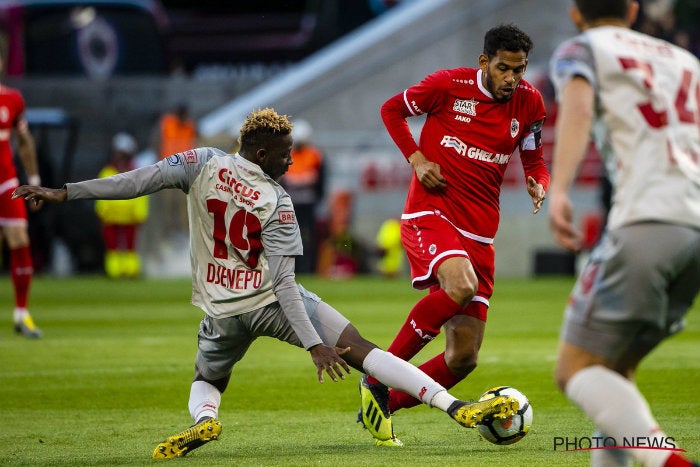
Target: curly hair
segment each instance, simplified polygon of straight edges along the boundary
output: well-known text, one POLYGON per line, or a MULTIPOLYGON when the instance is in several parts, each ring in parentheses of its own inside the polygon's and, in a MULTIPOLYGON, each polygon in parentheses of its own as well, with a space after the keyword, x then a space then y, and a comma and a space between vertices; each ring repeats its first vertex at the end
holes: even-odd
POLYGON ((279 136, 291 134, 292 125, 289 119, 286 115, 279 115, 273 108, 266 108, 254 111, 249 114, 243 124, 240 130, 240 143, 242 147, 260 146, 263 142, 271 136, 279 136))
POLYGON ((523 51, 527 57, 534 44, 530 37, 516 26, 512 24, 502 24, 491 29, 485 34, 483 52, 489 59, 495 56, 499 50, 504 50, 510 52, 518 52, 523 51))

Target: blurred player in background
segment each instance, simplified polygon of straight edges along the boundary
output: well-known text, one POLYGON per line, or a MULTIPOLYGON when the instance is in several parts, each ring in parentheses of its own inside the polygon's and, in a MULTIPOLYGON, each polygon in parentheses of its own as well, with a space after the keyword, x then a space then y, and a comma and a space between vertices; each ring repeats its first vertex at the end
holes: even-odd
MULTIPOLYGON (((171 111, 165 112, 159 122, 155 136, 154 144, 157 149, 159 161, 173 154, 183 152, 196 146, 198 135, 196 124, 192 118, 189 106, 185 102, 180 102, 171 111)), ((159 238, 174 242, 177 249, 182 248, 188 231, 188 217, 185 198, 183 194, 176 190, 164 190, 153 198, 155 218, 153 220, 160 230, 159 238)))
POLYGON ((289 194, 295 207, 297 218, 301 233, 304 255, 297 259, 296 273, 315 273, 317 268, 317 262, 320 239, 317 230, 317 211, 325 196, 325 165, 322 151, 312 141, 312 127, 306 120, 297 120, 294 125, 293 134, 294 145, 292 151, 293 163, 287 172, 280 180, 281 184, 289 194))
MULTIPOLYGON (((681 48, 629 29, 639 11, 637 2, 626 0, 576 0, 570 16, 582 34, 561 44, 552 56, 551 73, 560 104, 557 122, 549 212, 551 229, 557 242, 574 252, 581 249, 581 236, 573 224, 573 206, 568 194, 592 134, 613 182, 613 199, 605 235, 592 252, 567 303, 555 374, 558 387, 592 419, 602 437, 611 437, 621 444, 643 438, 647 446, 676 448, 661 430, 633 379, 638 365, 662 340, 684 328, 684 318, 700 287, 700 67, 697 59, 681 48)), ((658 449, 591 450, 592 466, 630 466, 633 460, 648 467, 687 467, 694 465, 677 451, 658 449)))
MULTIPOLYGON (((535 213, 539 211, 549 182, 549 176, 542 157, 540 133, 545 117, 545 108, 541 94, 523 79, 532 43, 529 36, 513 25, 501 25, 490 30, 485 34, 483 51, 478 60, 479 68, 460 68, 438 71, 386 101, 382 106, 381 115, 388 132, 414 170, 402 216, 402 240, 410 263, 413 288, 430 289, 430 293, 417 303, 387 350, 400 358, 410 360, 445 327, 446 349, 419 367, 446 388, 451 388, 474 370, 484 333, 486 318, 494 280, 494 240, 499 222, 499 196, 505 170, 515 150, 519 151, 535 213), (406 122, 407 117, 427 114, 417 145, 406 122)), ((391 424, 390 413, 419 404, 415 398, 392 388, 388 394, 388 410, 383 413, 386 431, 391 424)), ((369 387, 380 386, 373 377, 363 377, 361 385, 369 387)), ((364 417, 358 417, 376 438, 378 433, 364 417)))
MULTIPOLYGON (((104 266, 107 276, 111 278, 134 278, 139 276, 141 272, 141 262, 137 249, 137 243, 139 228, 148 216, 148 197, 139 197, 134 199, 122 200, 96 200, 95 205, 95 210, 102 224, 102 233, 106 250, 104 261, 104 266)), ((123 131, 114 135, 111 148, 112 156, 109 162, 98 174, 98 178, 103 178, 135 169, 134 157, 137 151, 137 143, 133 136, 123 131)))
MULTIPOLYGON (((470 403, 458 400, 436 382, 410 364, 380 349, 360 336, 356 328, 336 310, 295 282, 295 259, 303 250, 291 198, 277 182, 291 164, 291 121, 270 108, 250 113, 240 131, 240 152, 232 155, 213 148, 200 148, 173 155, 153 165, 107 178, 67 184, 63 189, 24 186, 15 190, 15 197, 53 202, 78 199, 117 199, 132 198, 167 188, 178 188, 186 192, 191 220, 190 243, 193 288, 192 303, 206 312, 199 330, 195 375, 190 394, 189 407, 195 425, 166 439, 152 452, 155 459, 180 457, 220 435, 221 425, 217 418, 222 394, 227 387, 233 367, 244 355, 257 337, 269 336, 308 350, 322 383, 324 370, 335 382, 353 367, 420 398, 421 402, 443 410, 462 426, 471 427, 487 416, 508 417, 518 408, 518 401, 509 397, 501 397, 484 402, 470 403)), ((378 403, 371 391, 361 391, 362 406, 369 412, 375 411, 378 403)))
MULTIPOLYGON (((23 97, 18 90, 0 84, 0 242, 4 241, 9 249, 10 274, 13 286, 15 305, 13 318, 15 331, 29 338, 39 338, 43 334, 35 324, 27 309, 30 286, 33 274, 33 267, 28 229, 26 204, 22 199, 11 199, 12 192, 19 184, 17 169, 15 165, 11 142, 12 134, 16 135, 18 155, 30 185, 41 185, 34 141, 24 115, 25 106, 23 97)), ((0 53, 0 73, 2 73, 4 62, 0 53)), ((37 209, 41 206, 32 204, 32 209, 37 209)))

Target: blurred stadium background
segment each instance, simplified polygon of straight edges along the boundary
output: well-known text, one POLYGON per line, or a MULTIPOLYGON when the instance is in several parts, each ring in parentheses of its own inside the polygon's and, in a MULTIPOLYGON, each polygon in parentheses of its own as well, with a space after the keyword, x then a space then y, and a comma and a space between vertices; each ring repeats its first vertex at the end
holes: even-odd
MULTIPOLYGON (((361 272, 374 272, 374 238, 383 220, 400 215, 410 170, 387 135, 378 114, 382 101, 436 69, 476 65, 485 30, 500 22, 515 22, 532 36, 535 44, 525 78, 543 91, 550 116, 544 134, 548 158, 556 109, 547 77, 547 61, 557 43, 575 33, 567 17, 569 2, 542 0, 259 0, 252 2, 222 2, 214 0, 5 0, 0 3, 0 47, 7 58, 4 82, 23 91, 40 160, 42 180, 47 187, 94 177, 109 158, 111 137, 118 131, 128 131, 138 138, 141 162, 154 161, 153 134, 163 113, 184 102, 197 120, 201 144, 233 149, 236 129, 253 108, 268 106, 312 124, 314 141, 323 151, 328 164, 327 197, 319 213, 326 221, 334 214, 329 205, 338 192, 351 195, 350 236, 363 252, 361 272)), ((524 277, 535 275, 574 273, 576 258, 557 249, 549 234, 545 212, 533 217, 517 159, 512 162, 502 194, 502 224, 496 241, 498 275, 524 277)), ((103 245, 91 202, 46 207, 30 217, 34 259, 38 272, 54 275, 101 272, 103 245)), ((692 0, 643 0, 643 16, 637 27, 697 49, 700 6, 692 0)), ((596 240, 604 214, 601 185, 602 167, 592 149, 577 182, 578 220, 590 244, 596 240)), ((142 231, 141 246, 146 276, 185 276, 189 273, 186 249, 161 244, 162 232, 154 215, 142 231)))

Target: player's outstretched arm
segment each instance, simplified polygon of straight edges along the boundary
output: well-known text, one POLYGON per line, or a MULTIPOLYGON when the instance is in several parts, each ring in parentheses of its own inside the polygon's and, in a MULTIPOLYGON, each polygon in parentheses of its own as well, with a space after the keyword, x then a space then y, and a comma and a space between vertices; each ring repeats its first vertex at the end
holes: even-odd
POLYGON ((23 185, 14 190, 12 197, 14 199, 19 198, 23 198, 37 205, 44 201, 51 203, 59 203, 64 202, 67 198, 67 188, 53 189, 39 186, 23 185))

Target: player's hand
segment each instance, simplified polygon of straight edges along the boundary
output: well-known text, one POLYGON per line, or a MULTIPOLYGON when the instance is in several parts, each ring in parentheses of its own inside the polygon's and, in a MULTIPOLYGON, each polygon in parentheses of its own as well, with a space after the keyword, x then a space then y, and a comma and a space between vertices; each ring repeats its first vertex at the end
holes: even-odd
POLYGON ((415 151, 408 159, 415 172, 418 179, 426 188, 431 189, 444 190, 447 185, 445 179, 440 172, 440 165, 430 161, 419 151, 415 151))
POLYGON ((529 195, 531 196, 534 208, 533 213, 534 214, 538 213, 540 210, 543 202, 545 198, 545 191, 542 185, 536 182, 534 178, 528 175, 527 182, 527 190, 529 195))
POLYGON ((334 382, 338 382, 338 378, 345 379, 345 375, 341 369, 344 369, 347 374, 350 374, 350 368, 346 361, 339 356, 349 351, 350 347, 343 348, 335 347, 331 347, 324 344, 317 344, 309 349, 313 362, 317 369, 317 376, 320 383, 324 382, 323 372, 325 371, 331 378, 334 382))
POLYGON ((67 199, 67 190, 64 188, 58 189, 54 189, 30 185, 23 185, 13 190, 12 199, 23 198, 30 202, 30 206, 33 205, 37 207, 44 201, 51 203, 61 203, 67 199))
POLYGON ((574 252, 581 251, 582 239, 581 233, 573 226, 573 207, 568 195, 564 193, 553 195, 550 193, 549 209, 550 229, 556 242, 565 248, 574 252))

